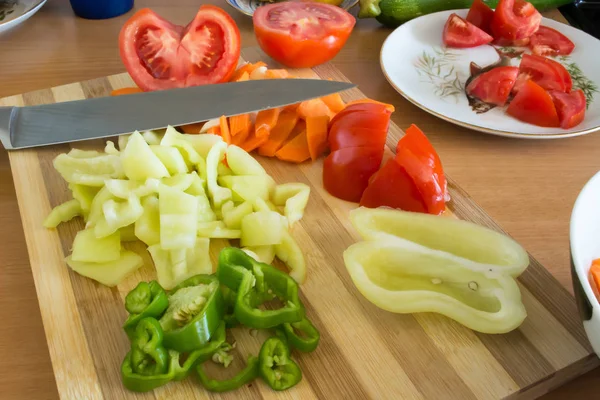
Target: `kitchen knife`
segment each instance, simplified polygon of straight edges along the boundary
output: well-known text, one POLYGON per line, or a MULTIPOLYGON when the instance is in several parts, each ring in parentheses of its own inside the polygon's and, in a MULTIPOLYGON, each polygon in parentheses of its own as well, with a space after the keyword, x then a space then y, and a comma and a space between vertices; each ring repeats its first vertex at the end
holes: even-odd
POLYGON ((224 115, 229 116, 248 113, 288 105, 342 91, 355 87, 351 83, 314 79, 272 79, 208 85, 119 96, 97 98, 26 107, 0 107, 0 140, 7 150, 11 150, 108 137, 139 131, 164 128, 170 125, 174 126, 210 120, 224 115))

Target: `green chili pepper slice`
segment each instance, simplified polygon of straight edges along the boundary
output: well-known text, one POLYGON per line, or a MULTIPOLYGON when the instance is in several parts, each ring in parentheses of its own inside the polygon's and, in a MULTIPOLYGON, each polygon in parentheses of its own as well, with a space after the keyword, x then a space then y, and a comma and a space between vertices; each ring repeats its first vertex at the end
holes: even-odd
POLYGON ((174 380, 179 381, 185 379, 197 365, 210 359, 220 348, 226 339, 226 331, 225 324, 223 321, 212 336, 209 342, 203 347, 188 354, 187 358, 181 366, 179 362, 175 368, 174 380))
POLYGON ((165 291, 157 281, 141 282, 131 291, 127 295, 125 299, 125 307, 130 314, 123 326, 123 328, 131 340, 134 335, 135 329, 140 320, 147 317, 160 318, 167 308, 169 304, 167 295, 165 291))
POLYGON ((288 389, 296 385, 302 378, 302 374, 300 369, 296 363, 290 358, 289 349, 285 343, 280 339, 276 337, 270 337, 262 345, 259 355, 259 374, 264 380, 273 390, 280 391, 288 389))
POLYGON ((132 353, 130 350, 126 355, 121 366, 121 378, 124 385, 128 390, 139 392, 147 392, 164 385, 174 379, 174 372, 178 363, 178 353, 174 351, 168 351, 170 359, 168 371, 166 373, 153 375, 143 375, 135 372, 131 357, 132 353))
POLYGON ((225 314, 223 318, 225 322, 227 328, 231 328, 235 327, 239 325, 239 321, 235 318, 234 311, 237 294, 226 286, 221 284, 221 289, 225 304, 225 314))
POLYGON ((140 375, 157 375, 167 373, 169 359, 167 350, 163 346, 163 332, 160 325, 156 319, 148 317, 141 320, 138 324, 135 331, 135 335, 132 341, 131 356, 131 363, 133 372, 140 375))
POLYGON ((245 368, 235 376, 229 379, 221 381, 209 378, 203 370, 202 364, 198 365, 196 369, 200 381, 204 388, 212 392, 224 392, 237 389, 254 380, 258 376, 259 370, 258 372, 259 361, 258 357, 250 355, 247 360, 245 368))
POLYGON ((303 352, 313 352, 317 347, 320 340, 320 334, 316 327, 305 317, 301 322, 288 323, 283 324, 283 329, 287 338, 287 342, 289 346, 303 352), (296 333, 297 331, 301 334, 296 333))

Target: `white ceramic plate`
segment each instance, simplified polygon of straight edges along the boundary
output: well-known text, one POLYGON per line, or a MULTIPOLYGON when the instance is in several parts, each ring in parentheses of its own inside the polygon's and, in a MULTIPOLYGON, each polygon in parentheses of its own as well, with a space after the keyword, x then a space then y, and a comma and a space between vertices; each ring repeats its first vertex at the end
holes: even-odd
POLYGON ((594 294, 588 279, 589 270, 594 259, 600 258, 600 171, 586 184, 576 200, 571 217, 570 228, 570 240, 572 267, 572 276, 574 291, 587 335, 596 354, 600 355, 600 304, 594 294))
MULTIPOLYGON (((497 107, 487 112, 478 114, 471 109, 463 87, 470 74, 469 69, 470 63, 474 62, 483 67, 497 62, 500 57, 494 47, 488 45, 467 49, 446 48, 442 41, 443 26, 453 12, 466 19, 468 9, 438 12, 414 19, 402 25, 391 33, 382 46, 380 63, 384 74, 389 82, 400 94, 419 107, 430 113, 453 123, 478 131, 502 136, 539 139, 560 138, 586 134, 600 129, 600 68, 598 62, 600 51, 600 41, 577 29, 546 18, 542 19, 542 25, 548 26, 561 32, 574 42, 576 48, 569 56, 554 58, 564 65, 573 77, 574 87, 582 87, 588 98, 588 107, 584 121, 576 127, 566 130, 559 128, 543 128, 517 120, 505 113, 505 107, 497 107)), ((524 48, 501 48, 505 51, 516 50, 530 52, 524 48)), ((518 65, 520 57, 510 59, 513 65, 518 65)))
POLYGON ((45 4, 46 0, 16 0, 10 1, 10 0, 6 3, 10 5, 0 4, 0 33, 6 31, 27 20, 33 15, 45 4))
MULTIPOLYGON (((264 4, 268 4, 270 3, 258 0, 225 0, 228 4, 237 10, 248 16, 252 16, 255 10, 260 6, 264 4)), ((358 0, 343 0, 339 6, 346 11, 354 6, 358 3, 358 0)))

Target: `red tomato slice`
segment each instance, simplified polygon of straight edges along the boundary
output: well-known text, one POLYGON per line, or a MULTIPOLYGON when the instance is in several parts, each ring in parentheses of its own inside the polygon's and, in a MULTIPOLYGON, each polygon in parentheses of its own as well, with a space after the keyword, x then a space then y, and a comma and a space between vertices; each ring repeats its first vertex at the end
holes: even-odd
POLYGON ((391 112, 382 106, 379 112, 356 110, 344 110, 337 114, 330 126, 329 131, 329 144, 331 151, 351 147, 378 147, 382 149, 385 145, 390 120, 391 112))
POLYGON ((166 89, 224 82, 227 81, 236 68, 240 53, 240 33, 233 19, 223 9, 210 5, 202 5, 192 22, 185 27, 177 26, 165 20, 149 9, 143 9, 134 14, 124 25, 120 33, 119 40, 120 54, 127 70, 136 84, 145 91, 166 89))
POLYGON ((494 104, 498 106, 503 106, 506 102, 516 81, 519 71, 518 67, 503 66, 505 67, 497 67, 490 70, 475 77, 469 84, 466 89, 467 93, 471 96, 475 97, 487 103, 494 104))
POLYGON ((540 86, 531 80, 528 80, 519 91, 509 105, 507 109, 508 114, 522 121, 536 125, 546 127, 559 127, 559 119, 552 98, 549 93, 540 86))
POLYGON ((407 211, 420 212, 424 213, 427 212, 427 208, 415 183, 406 170, 393 159, 389 159, 379 171, 373 175, 360 200, 360 206, 371 208, 375 208, 383 206, 407 211))
POLYGON ((447 183, 440 158, 432 145, 425 135, 417 126, 413 124, 406 130, 406 134, 399 141, 397 147, 395 160, 408 174, 414 182, 426 207, 427 212, 436 215, 441 214, 445 209, 445 204, 449 197, 447 191, 447 183))
POLYGON ((569 73, 563 65, 558 62, 548 58, 540 56, 528 54, 523 54, 519 67, 519 75, 512 92, 518 92, 522 85, 528 80, 532 80, 546 90, 557 90, 565 92, 569 92, 572 87, 572 80, 569 73))
POLYGON ((576 126, 583 121, 585 116, 586 104, 586 98, 584 92, 580 89, 570 93, 566 93, 559 91, 550 91, 549 93, 553 100, 560 122, 561 127, 564 129, 568 129, 576 126))
POLYGON ((369 179, 380 167, 383 156, 383 147, 351 147, 334 151, 328 155, 324 161, 323 168, 323 184, 325 189, 332 195, 343 200, 354 202, 359 202, 364 191, 368 185, 369 179))
POLYGON ((496 8, 491 24, 491 31, 495 39, 505 39, 512 40, 528 38, 536 32, 540 24, 542 16, 531 3, 521 0, 500 0, 496 8))
POLYGON ((446 46, 458 48, 470 48, 490 43, 494 38, 476 26, 453 13, 449 17, 444 27, 443 34, 443 41, 446 46))
POLYGON ((474 0, 471 6, 467 15, 466 20, 482 30, 487 33, 491 33, 490 25, 494 14, 493 10, 481 0, 474 0))
POLYGON ((264 52, 277 61, 286 66, 294 68, 309 68, 326 62, 333 58, 345 44, 356 22, 353 16, 341 8, 333 5, 311 2, 280 2, 261 6, 254 11, 253 18, 254 30, 258 43, 264 52))
POLYGON ((557 55, 569 55, 574 50, 575 46, 573 42, 560 32, 554 29, 544 26, 540 26, 536 33, 533 34, 530 41, 530 47, 533 53, 540 56, 557 55))
POLYGON ((393 112, 384 104, 380 103, 357 103, 353 104, 348 105, 334 116, 330 122, 329 126, 333 126, 338 120, 342 119, 345 115, 357 112, 360 113, 369 112, 379 114, 389 113, 393 112))

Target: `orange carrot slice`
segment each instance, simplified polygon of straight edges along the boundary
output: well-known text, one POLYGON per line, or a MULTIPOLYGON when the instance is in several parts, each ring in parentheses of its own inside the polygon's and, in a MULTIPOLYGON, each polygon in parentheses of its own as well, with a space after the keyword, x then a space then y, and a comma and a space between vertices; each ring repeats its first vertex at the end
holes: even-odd
POLYGON ((234 137, 245 132, 247 137, 247 132, 250 128, 251 123, 249 114, 242 114, 240 115, 233 116, 229 118, 229 123, 230 133, 232 137, 234 137))
POLYGON ((220 133, 222 138, 227 144, 231 144, 232 140, 228 123, 227 117, 223 116, 221 116, 219 120, 220 133))
POLYGON ((395 108, 393 105, 366 98, 363 99, 355 100, 354 100, 347 103, 346 106, 352 105, 353 104, 368 103, 372 103, 385 105, 387 109, 391 112, 395 112, 395 108))
POLYGON ((318 116, 314 117, 308 117, 306 120, 306 134, 309 152, 310 156, 313 161, 323 154, 327 148, 328 126, 330 120, 328 116, 318 116))
POLYGON ((291 162, 300 163, 309 159, 310 155, 307 139, 306 131, 303 131, 295 137, 286 143, 282 148, 277 151, 275 155, 278 159, 291 162))
POLYGON ((342 99, 339 93, 334 93, 329 95, 328 95, 321 98, 323 101, 328 107, 332 112, 337 113, 344 109, 346 105, 342 99))
POLYGON ((599 301, 600 301, 600 259, 595 259, 592 263, 591 267, 589 271, 589 281, 593 291, 599 301))
POLYGON ((242 143, 240 147, 249 153, 251 152, 263 144, 268 140, 268 136, 262 136, 260 137, 255 134, 255 132, 252 132, 248 137, 244 143, 242 143))
POLYGON ((283 110, 280 114, 277 123, 269 135, 269 140, 259 147, 258 153, 263 156, 273 157, 279 149, 290 136, 298 122, 299 118, 295 111, 283 110))
POLYGON ((123 88, 117 89, 111 91, 111 96, 116 96, 133 94, 143 92, 140 88, 136 87, 127 87, 123 88))
POLYGON ((272 108, 274 109, 263 110, 258 112, 256 117, 255 126, 255 133, 257 137, 268 137, 271 131, 275 126, 277 122, 281 109, 279 108, 272 108))
POLYGON ((297 111, 300 117, 304 119, 308 117, 324 116, 328 116, 331 118, 333 114, 327 105, 320 98, 302 101, 299 106, 297 111))
MULTIPOLYGON (((247 128, 237 133, 234 137, 232 134, 232 144, 242 148, 242 144, 247 140, 250 135, 254 130, 252 125, 250 121, 247 127, 247 128)), ((231 126, 230 129, 231 131, 231 126)))
POLYGON ((209 134, 213 134, 219 136, 221 136, 221 129, 219 125, 215 125, 207 129, 206 133, 209 134))
POLYGON ((241 66, 235 71, 230 80, 231 81, 237 81, 245 72, 249 75, 255 70, 258 68, 263 66, 266 67, 266 64, 263 62, 257 62, 255 63, 246 63, 241 66))
POLYGON ((205 123, 206 122, 198 122, 200 123, 195 123, 183 125, 179 126, 179 127, 184 133, 189 134, 199 134, 201 130, 205 123))
POLYGON ((265 78, 268 79, 286 79, 290 77, 290 75, 288 71, 284 69, 268 69, 265 74, 265 78))

